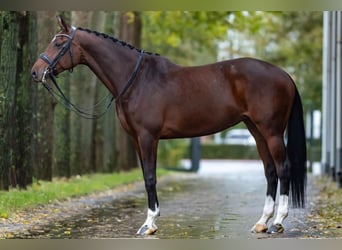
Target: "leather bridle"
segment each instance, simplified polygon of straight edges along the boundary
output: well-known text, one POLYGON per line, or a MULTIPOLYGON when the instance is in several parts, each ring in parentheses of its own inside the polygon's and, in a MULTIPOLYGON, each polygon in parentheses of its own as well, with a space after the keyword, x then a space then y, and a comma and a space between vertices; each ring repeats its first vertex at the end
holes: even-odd
POLYGON ((69 70, 71 73, 73 70, 74 65, 73 56, 73 52, 71 48, 72 43, 77 29, 74 27, 72 27, 72 30, 70 35, 64 34, 58 34, 54 37, 53 41, 58 37, 68 37, 68 42, 64 43, 61 49, 55 58, 52 60, 44 53, 40 53, 40 58, 45 61, 48 65, 43 74, 42 83, 46 82, 46 74, 50 74, 49 75, 50 78, 55 76, 54 73, 56 71, 56 67, 61 58, 69 51, 70 57, 71 62, 72 66, 69 70))
POLYGON ((123 88, 119 93, 116 98, 110 93, 109 93, 104 97, 96 104, 90 108, 81 108, 71 102, 63 92, 57 83, 55 74, 57 65, 61 58, 69 51, 72 67, 68 70, 73 73, 74 64, 74 60, 73 53, 71 45, 73 41, 77 28, 72 27, 72 31, 70 35, 64 34, 57 34, 52 41, 53 41, 58 37, 67 37, 68 41, 62 45, 63 46, 55 58, 52 60, 44 53, 40 54, 40 58, 45 61, 48 65, 43 74, 41 82, 51 95, 66 108, 73 111, 80 116, 84 118, 91 119, 96 119, 102 117, 106 113, 107 113, 112 104, 118 100, 130 87, 133 83, 135 78, 142 63, 143 59, 144 51, 141 49, 140 54, 132 73, 123 88), (51 79, 56 89, 55 91, 47 82, 46 75, 51 79), (96 112, 95 111, 96 108, 100 107, 101 104, 105 105, 104 110, 96 112), (108 100, 108 104, 105 104, 106 100, 108 100))

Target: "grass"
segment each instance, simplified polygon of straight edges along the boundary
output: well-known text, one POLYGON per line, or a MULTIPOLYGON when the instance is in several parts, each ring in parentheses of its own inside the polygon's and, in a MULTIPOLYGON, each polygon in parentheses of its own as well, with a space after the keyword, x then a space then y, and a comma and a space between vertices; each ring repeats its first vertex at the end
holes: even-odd
MULTIPOLYGON (((55 179, 51 182, 41 181, 37 181, 26 190, 21 190, 14 188, 7 192, 3 191, 0 192, 0 218, 8 218, 11 213, 27 208, 31 208, 38 205, 50 203, 54 201, 88 194, 98 191, 104 191, 121 185, 143 180, 141 169, 136 169, 129 172, 106 174, 97 174, 85 175, 81 177, 73 177, 69 179, 55 179)), ((169 171, 162 169, 158 169, 158 176, 167 174, 169 171)))

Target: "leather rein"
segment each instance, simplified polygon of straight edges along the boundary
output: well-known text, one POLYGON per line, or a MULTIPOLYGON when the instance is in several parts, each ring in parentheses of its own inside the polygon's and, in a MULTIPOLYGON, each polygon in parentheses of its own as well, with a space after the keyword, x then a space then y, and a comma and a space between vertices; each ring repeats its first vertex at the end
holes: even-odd
POLYGON ((127 90, 131 87, 137 74, 143 60, 144 51, 141 49, 139 57, 133 70, 123 89, 121 90, 116 98, 110 93, 105 96, 99 101, 90 108, 81 108, 71 102, 69 98, 67 98, 58 84, 54 73, 56 69, 56 66, 62 57, 69 51, 70 58, 72 66, 68 71, 73 72, 74 65, 73 56, 73 52, 71 47, 77 28, 73 27, 70 35, 64 34, 59 34, 55 35, 54 40, 58 37, 62 36, 68 38, 68 40, 63 46, 55 58, 52 60, 44 53, 40 54, 40 58, 46 62, 48 66, 45 70, 41 81, 43 85, 53 97, 67 109, 73 111, 78 115, 84 118, 89 119, 97 119, 101 117, 106 114, 114 102, 124 95, 127 90), (46 75, 50 78, 54 85, 55 89, 50 86, 47 82, 46 75), (105 104, 105 102, 108 102, 104 107, 103 111, 95 112, 95 109, 105 104))

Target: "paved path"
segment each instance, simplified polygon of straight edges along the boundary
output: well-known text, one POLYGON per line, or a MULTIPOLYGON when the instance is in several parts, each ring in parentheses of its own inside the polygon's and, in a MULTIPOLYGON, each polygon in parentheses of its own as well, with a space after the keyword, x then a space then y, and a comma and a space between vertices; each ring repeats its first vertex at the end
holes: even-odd
MULTIPOLYGON (((290 209, 289 217, 285 221, 285 233, 277 235, 259 234, 250 234, 250 229, 261 215, 265 198, 266 182, 263 172, 263 168, 260 161, 234 161, 202 160, 199 172, 195 174, 191 173, 178 173, 169 177, 162 177, 157 184, 161 210, 161 217, 156 221, 159 228, 156 235, 148 237, 167 239, 231 238, 235 239, 281 237, 297 238, 311 237, 311 233, 305 221, 306 210, 298 209, 290 209)), ((75 213, 67 218, 56 219, 49 225, 43 224, 27 230, 21 234, 16 234, 15 237, 30 238, 130 238, 141 237, 134 234, 141 225, 146 217, 146 197, 143 183, 139 183, 121 192, 107 193, 99 198, 83 199, 87 206, 86 210, 79 209, 79 214, 75 213)), ((309 197, 313 196, 313 190, 308 186, 309 197)), ((78 203, 74 203, 77 212, 78 203)), ((69 208, 74 206, 69 203, 69 208)), ((189 164, 185 160, 184 165, 189 164)))

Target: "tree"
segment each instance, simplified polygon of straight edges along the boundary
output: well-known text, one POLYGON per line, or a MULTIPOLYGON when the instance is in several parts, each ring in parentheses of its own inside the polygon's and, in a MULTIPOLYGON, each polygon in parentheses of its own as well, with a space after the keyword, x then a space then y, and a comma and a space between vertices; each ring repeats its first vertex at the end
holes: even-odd
MULTIPOLYGON (((54 99, 47 93, 46 89, 39 85, 36 100, 36 111, 35 116, 36 120, 35 127, 36 131, 35 132, 35 153, 34 176, 38 179, 50 181, 52 180, 53 151, 54 139, 54 116, 56 103, 54 99)), ((52 11, 39 11, 37 14, 39 29, 37 30, 38 40, 38 52, 36 55, 36 59, 39 53, 43 52, 55 34, 56 29, 51 28, 56 26, 56 22, 55 20, 56 12, 52 11)))
POLYGON ((24 188, 32 182, 33 148, 33 118, 32 114, 36 87, 31 82, 29 69, 34 59, 33 57, 35 50, 36 39, 34 31, 36 26, 36 14, 28 12, 0 12, 2 28, 1 51, 1 58, 0 63, 1 75, 0 79, 1 83, 0 91, 1 95, 0 113, 1 117, 0 126, 1 130, 0 153, 0 170, 1 175, 0 184, 1 189, 8 190, 9 186, 24 188))
POLYGON ((278 48, 270 59, 276 63, 281 65, 291 73, 295 80, 303 99, 303 102, 306 109, 314 108, 319 109, 321 106, 322 101, 321 97, 322 81, 322 36, 323 16, 323 12, 283 12, 279 14, 279 18, 282 20, 277 30, 277 38, 278 48))
MULTIPOLYGON (((54 161, 53 168, 53 174, 61 177, 65 177, 69 178, 72 174, 71 169, 70 153, 71 149, 71 128, 70 111, 66 109, 63 105, 57 105, 54 119, 55 123, 54 138, 54 151, 53 155, 54 161)), ((70 98, 70 74, 61 74, 58 80, 61 84, 60 87, 67 98, 70 98)), ((63 16, 70 19, 71 13, 66 11, 59 14, 63 15, 63 16)))
POLYGON ((0 146, 1 152, 0 151, 1 160, 0 164, 1 172, 0 171, 1 176, 0 189, 8 190, 10 185, 9 174, 10 170, 13 174, 14 154, 13 150, 15 146, 14 135, 14 130, 15 126, 14 121, 14 100, 16 76, 14 72, 16 73, 17 61, 12 59, 17 57, 17 44, 19 35, 18 18, 18 13, 4 11, 0 12, 1 16, 2 31, 1 42, 0 74, 1 98, 1 123, 0 127, 1 131, 1 142, 0 146))
MULTIPOLYGON (((81 118, 76 113, 71 113, 71 147, 72 159, 71 157, 72 174, 78 174, 89 173, 94 166, 93 157, 93 146, 92 142, 93 134, 93 121, 81 118)), ((70 84, 70 95, 72 101, 81 107, 89 107, 93 105, 95 95, 94 86, 90 83, 89 79, 92 79, 93 73, 87 68, 81 65, 82 66, 77 66, 72 76, 70 84)), ((76 11, 72 11, 72 23, 77 27, 84 27, 91 28, 92 12, 76 11)), ((67 75, 67 72, 62 73, 67 75)))
MULTIPOLYGON (((93 171, 112 172, 118 170, 117 159, 118 154, 117 145, 117 131, 118 121, 116 115, 114 104, 104 116, 99 119, 94 120, 93 131, 93 138, 92 142, 94 146, 93 156, 94 162, 93 171)), ((93 29, 110 34, 114 34, 118 26, 116 21, 117 19, 117 12, 94 12, 92 24, 93 29)), ((95 100, 101 100, 104 96, 108 95, 108 91, 94 74, 91 79, 92 83, 95 87, 95 100)))
POLYGON ((23 12, 19 17, 19 36, 17 60, 17 78, 15 111, 16 125, 16 142, 15 163, 17 175, 17 180, 19 187, 26 188, 26 185, 32 183, 33 168, 34 140, 34 118, 32 115, 34 112, 34 107, 37 90, 37 84, 32 83, 30 70, 35 58, 37 39, 36 35, 37 19, 36 13, 32 12, 23 12))
MULTIPOLYGON (((83 119, 74 114, 71 114, 72 142, 71 146, 72 152, 72 159, 73 173, 76 174, 96 172, 102 169, 104 150, 102 132, 103 118, 96 120, 83 119)), ((78 66, 73 75, 71 82, 71 98, 73 102, 82 107, 92 107, 98 99, 102 97, 103 84, 99 84, 97 77, 86 67, 78 66)), ((79 11, 74 11, 72 14, 72 19, 73 25, 87 28, 102 32, 104 30, 106 13, 102 11, 83 12, 79 11)))
POLYGON ((240 35, 237 47, 229 48, 237 54, 257 57, 270 62, 283 68, 293 77, 301 94, 305 108, 314 107, 318 108, 321 107, 321 88, 322 84, 321 80, 322 70, 322 29, 323 21, 322 12, 257 12, 234 12, 230 22, 236 33, 234 39, 238 38, 236 32, 240 35), (244 48, 243 44, 248 44, 244 48))
MULTIPOLYGON (((140 47, 141 30, 142 26, 140 14, 139 12, 121 12, 120 15, 119 38, 131 44, 136 47, 140 47)), ((119 150, 118 161, 118 165, 121 170, 128 170, 133 168, 138 165, 136 151, 134 147, 130 137, 120 125, 119 130, 119 145, 118 152, 119 150)))
POLYGON ((230 29, 228 18, 231 12, 194 11, 150 11, 142 13, 142 21, 144 26, 142 32, 142 47, 147 50, 161 54, 169 58, 175 62, 182 65, 189 65, 211 63, 215 61, 217 57, 217 43, 222 40, 226 39, 227 30, 230 29))

